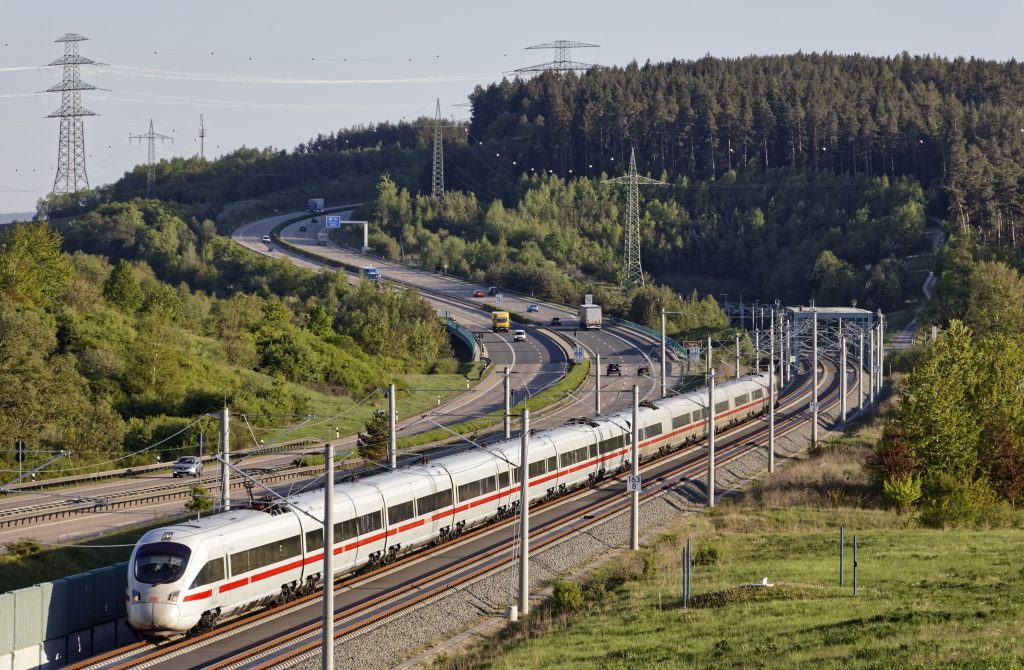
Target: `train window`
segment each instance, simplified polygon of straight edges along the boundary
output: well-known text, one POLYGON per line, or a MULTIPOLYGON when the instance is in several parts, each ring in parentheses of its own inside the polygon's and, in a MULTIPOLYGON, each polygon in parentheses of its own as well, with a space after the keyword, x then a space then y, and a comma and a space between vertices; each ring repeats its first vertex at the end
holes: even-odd
POLYGON ((223 557, 218 557, 207 562, 200 571, 189 588, 195 588, 223 580, 225 577, 224 562, 223 557))
POLYGON ((421 515, 429 513, 452 504, 452 489, 437 492, 417 499, 417 513, 421 515))
POLYGON ((496 480, 494 476, 491 476, 480 480, 480 491, 481 495, 489 493, 494 491, 496 487, 496 480))
POLYGON ((323 529, 314 529, 306 532, 305 536, 306 540, 306 551, 308 552, 323 548, 323 529))
POLYGON ((743 394, 736 397, 735 402, 735 407, 739 407, 749 402, 749 394, 743 394))
POLYGON ((694 420, 703 419, 707 419, 709 414, 708 409, 706 408, 701 408, 698 412, 694 412, 694 420), (698 416, 699 413, 699 418, 698 416))
POLYGON ((558 466, 557 457, 554 456, 547 459, 547 472, 554 472, 558 470, 558 466))
POLYGON ((514 467, 512 471, 512 481, 517 485, 521 483, 520 472, 520 468, 514 467))
POLYGON ((596 457, 598 454, 598 447, 597 443, 596 443, 589 445, 589 451, 590 457, 596 457))
POLYGON ((457 491, 458 495, 458 499, 460 502, 465 501, 480 495, 480 481, 473 481, 459 486, 457 491))
POLYGON ((499 489, 503 490, 509 487, 510 480, 509 471, 504 471, 499 474, 499 489))
POLYGON ((662 434, 663 428, 661 423, 658 423, 647 426, 644 430, 644 439, 648 439, 655 436, 662 434))
POLYGON ((359 534, 364 534, 379 530, 382 528, 382 515, 381 511, 376 511, 371 513, 366 514, 359 517, 359 534))
POLYGON ((560 463, 560 467, 563 468, 569 467, 575 463, 575 452, 565 452, 559 455, 560 463))
POLYGON ((601 454, 606 454, 621 448, 625 445, 625 437, 621 435, 603 440, 599 443, 599 450, 601 454))
POLYGON ((677 429, 685 426, 690 423, 690 415, 688 412, 677 416, 673 417, 672 425, 673 429, 677 429))
POLYGON ((583 447, 573 451, 564 453, 560 455, 561 463, 561 467, 565 468, 577 463, 581 462, 587 459, 589 447, 583 447))
POLYGON ((529 476, 531 479, 539 476, 545 474, 546 471, 545 466, 546 465, 544 460, 540 460, 529 464, 528 471, 529 476))
POLYGON ((758 389, 753 391, 752 396, 753 399, 756 400, 762 399, 764 397, 764 393, 762 389, 758 389))
POLYGON ((725 400, 715 404, 715 409, 716 415, 726 412, 730 409, 730 405, 729 400, 725 400))
POLYGON ((395 524, 410 519, 414 516, 414 504, 412 500, 388 507, 388 520, 389 524, 395 524))
POLYGON ((350 519, 341 522, 335 523, 333 533, 333 540, 335 544, 356 537, 359 533, 359 524, 358 519, 350 519))
POLYGON ((265 566, 291 558, 301 553, 300 536, 294 536, 285 539, 272 542, 232 554, 230 558, 232 574, 236 575, 255 570, 265 566))

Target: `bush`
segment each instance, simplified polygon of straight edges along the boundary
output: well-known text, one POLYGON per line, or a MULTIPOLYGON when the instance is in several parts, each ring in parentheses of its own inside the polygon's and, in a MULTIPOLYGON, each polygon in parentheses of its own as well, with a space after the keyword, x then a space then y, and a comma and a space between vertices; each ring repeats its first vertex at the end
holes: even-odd
POLYGON ((916 475, 905 473, 889 478, 883 482, 883 491, 885 495, 893 504, 901 515, 908 513, 913 505, 920 499, 922 494, 921 481, 916 475))
POLYGON ((691 561, 692 565, 698 566, 707 565, 713 565, 717 564, 720 558, 720 553, 717 547, 710 545, 706 545, 698 548, 696 552, 692 556, 691 561))
POLYGON ((932 527, 965 527, 974 525, 984 510, 993 506, 997 502, 995 494, 983 480, 964 481, 944 473, 939 473, 928 483, 922 504, 922 522, 932 527))
POLYGON ((583 592, 578 583, 566 581, 560 581, 555 584, 551 606, 554 613, 559 614, 567 614, 575 611, 581 608, 584 602, 583 592))
POLYGON ((27 556, 40 552, 42 548, 39 542, 31 538, 25 538, 19 540, 8 542, 2 545, 6 554, 17 558, 21 558, 27 556))

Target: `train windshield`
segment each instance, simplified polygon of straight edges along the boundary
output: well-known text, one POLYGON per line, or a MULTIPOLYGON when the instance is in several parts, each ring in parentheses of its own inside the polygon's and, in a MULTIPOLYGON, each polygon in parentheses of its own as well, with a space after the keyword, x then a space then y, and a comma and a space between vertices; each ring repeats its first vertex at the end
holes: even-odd
POLYGON ((191 553, 189 548, 181 544, 169 542, 156 542, 141 546, 137 551, 134 564, 134 573, 137 580, 144 583, 153 584, 173 583, 183 576, 191 553))

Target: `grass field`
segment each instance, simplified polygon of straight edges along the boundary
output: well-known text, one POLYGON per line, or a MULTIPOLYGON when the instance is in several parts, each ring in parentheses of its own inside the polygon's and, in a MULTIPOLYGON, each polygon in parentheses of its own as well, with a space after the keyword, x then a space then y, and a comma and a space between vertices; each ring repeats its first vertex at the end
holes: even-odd
POLYGON ((1024 565, 1020 559, 1024 517, 1015 515, 1012 529, 949 531, 920 529, 910 519, 870 505, 859 465, 860 449, 845 447, 802 462, 735 500, 682 521, 635 554, 627 552, 590 575, 575 597, 556 597, 526 621, 509 627, 500 636, 460 656, 438 659, 434 667, 515 669, 670 668, 1021 668, 1024 660, 1024 565), (690 537, 697 562, 692 572, 693 606, 684 611, 681 600, 681 550, 690 537), (839 526, 846 529, 845 587, 838 587, 839 526), (858 595, 852 595, 852 536, 858 537, 858 595), (764 576, 776 585, 770 588, 749 587, 764 576))

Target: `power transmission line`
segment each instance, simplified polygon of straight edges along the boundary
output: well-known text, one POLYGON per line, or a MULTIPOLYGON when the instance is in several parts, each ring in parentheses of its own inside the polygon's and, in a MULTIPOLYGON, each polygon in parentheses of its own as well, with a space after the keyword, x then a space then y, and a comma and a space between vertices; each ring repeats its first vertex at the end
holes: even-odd
POLYGON ((128 136, 130 141, 137 139, 141 142, 144 138, 148 140, 148 162, 147 185, 147 196, 151 196, 155 183, 155 140, 159 139, 163 142, 169 139, 173 145, 174 139, 173 137, 155 133, 152 119, 151 118, 148 133, 128 136))
POLYGON ((538 74, 549 71, 564 73, 572 71, 585 71, 595 66, 590 64, 575 62, 571 60, 571 48, 596 48, 600 45, 564 40, 557 41, 526 47, 526 49, 547 49, 556 51, 556 59, 550 62, 513 70, 512 74, 538 74))
POLYGON ((638 184, 664 186, 666 182, 636 175, 635 150, 632 148, 628 176, 609 179, 604 183, 615 184, 627 183, 628 204, 627 209, 624 257, 623 287, 635 286, 644 287, 644 280, 641 263, 638 184))
POLYGON ((436 106, 433 151, 432 195, 435 200, 441 200, 444 196, 443 153, 442 124, 439 98, 436 106))
POLYGON ((63 66, 63 80, 45 91, 62 93, 61 107, 45 118, 61 118, 57 166, 53 193, 70 193, 90 188, 87 175, 83 117, 98 115, 81 106, 81 91, 100 89, 81 80, 79 70, 80 65, 105 65, 79 55, 79 42, 89 39, 77 34, 67 33, 54 42, 64 44, 64 55, 46 66, 63 66))

